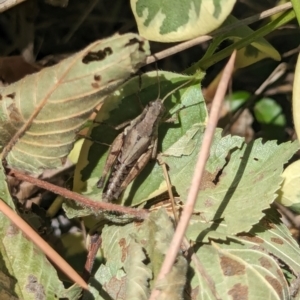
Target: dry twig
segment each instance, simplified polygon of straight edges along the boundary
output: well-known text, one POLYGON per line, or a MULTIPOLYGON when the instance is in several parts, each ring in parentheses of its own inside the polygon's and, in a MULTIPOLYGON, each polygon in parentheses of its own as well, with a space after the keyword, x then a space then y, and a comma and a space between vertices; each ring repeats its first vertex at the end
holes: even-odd
MULTIPOLYGON (((203 174, 213 138, 215 129, 218 122, 219 115, 222 104, 234 66, 236 51, 234 51, 230 58, 230 59, 225 68, 213 101, 210 115, 203 138, 203 143, 198 158, 188 196, 180 219, 174 235, 159 273, 157 277, 157 282, 161 280, 170 272, 178 253, 191 217, 193 212, 203 174)), ((159 290, 154 288, 149 299, 152 300, 156 299, 160 292, 159 290)))

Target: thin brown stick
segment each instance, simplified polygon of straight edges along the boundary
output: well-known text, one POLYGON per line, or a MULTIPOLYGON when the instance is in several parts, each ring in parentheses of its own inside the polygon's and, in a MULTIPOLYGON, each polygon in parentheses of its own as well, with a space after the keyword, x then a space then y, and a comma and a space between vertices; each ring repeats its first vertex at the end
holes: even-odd
POLYGON ((198 257, 194 252, 193 248, 191 248, 190 244, 187 239, 188 238, 184 237, 183 242, 185 249, 189 249, 190 252, 191 250, 191 257, 192 261, 194 264, 197 271, 199 272, 206 283, 212 294, 214 295, 215 299, 216 300, 221 300, 221 298, 218 294, 213 280, 212 279, 206 271, 204 267, 198 257))
MULTIPOLYGON (((220 300, 221 299, 217 294, 215 286, 213 281, 207 273, 199 259, 191 247, 186 237, 184 237, 183 240, 184 251, 191 251, 191 258, 195 266, 195 267, 202 276, 206 282, 208 287, 210 288, 211 292, 215 297, 216 300, 220 300)), ((175 225, 177 226, 179 220, 178 217, 175 207, 175 202, 172 190, 172 187, 166 165, 162 160, 158 160, 163 170, 164 176, 165 179, 167 184, 169 197, 171 202, 174 217, 175 225)))
MULTIPOLYGON (((205 165, 208 157, 216 126, 218 121, 220 111, 233 69, 236 55, 236 51, 234 51, 229 60, 225 68, 213 101, 211 111, 204 135, 202 144, 195 169, 191 185, 183 211, 171 243, 166 255, 160 271, 157 277, 157 281, 162 280, 171 270, 179 251, 186 230, 193 212, 203 174, 205 169, 205 165)), ((160 292, 158 289, 154 288, 149 299, 152 300, 156 299, 160 292)))
MULTIPOLYGON (((213 281, 207 273, 199 259, 191 247, 186 237, 185 238, 184 236, 182 245, 184 246, 184 250, 182 249, 184 251, 191 251, 191 258, 195 266, 195 267, 202 276, 206 282, 208 287, 210 288, 211 292, 215 297, 216 300, 220 300, 221 299, 217 294, 215 286, 213 281)), ((175 207, 175 202, 172 190, 172 186, 170 180, 166 165, 163 161, 159 159, 159 162, 163 170, 164 177, 166 181, 170 200, 172 207, 174 217, 175 225, 177 226, 179 220, 175 207)))
POLYGON ((81 286, 81 287, 88 290, 88 285, 70 265, 45 241, 19 216, 0 198, 0 210, 24 233, 29 237, 36 246, 40 248, 51 261, 66 275, 74 282, 81 286))
POLYGON ((16 170, 10 170, 8 174, 17 178, 21 180, 29 182, 39 187, 72 200, 80 204, 100 211, 101 210, 117 212, 123 214, 127 214, 131 215, 137 219, 143 220, 149 215, 148 211, 143 209, 137 209, 114 204, 110 203, 100 202, 96 202, 84 196, 61 187, 55 185, 45 181, 38 179, 22 173, 16 170))
POLYGON ((98 232, 95 232, 94 234, 90 236, 90 243, 88 249, 88 253, 85 265, 83 274, 83 278, 87 281, 88 281, 91 275, 95 260, 97 253, 101 245, 102 239, 98 232))
POLYGON ((167 185, 168 192, 171 204, 172 210, 174 217, 175 224, 177 227, 178 221, 178 216, 176 211, 175 202, 174 196, 172 191, 172 187, 169 176, 166 165, 163 161, 159 161, 160 164, 163 170, 163 174, 166 181, 167 185))
POLYGON ((255 15, 236 22, 236 23, 228 25, 216 30, 209 35, 204 35, 188 41, 179 44, 164 50, 153 55, 147 57, 146 65, 162 59, 183 51, 212 39, 214 37, 228 32, 232 30, 240 27, 243 25, 248 25, 276 14, 287 10, 292 8, 292 4, 289 2, 284 4, 274 7, 263 12, 255 15))

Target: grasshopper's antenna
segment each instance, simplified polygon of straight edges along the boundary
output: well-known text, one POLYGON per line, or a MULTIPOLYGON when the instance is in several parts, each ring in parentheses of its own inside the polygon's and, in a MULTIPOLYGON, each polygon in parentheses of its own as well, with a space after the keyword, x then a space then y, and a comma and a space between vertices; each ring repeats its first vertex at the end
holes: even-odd
POLYGON ((186 85, 190 83, 194 80, 194 77, 192 78, 186 82, 176 88, 171 91, 166 95, 165 96, 162 100, 163 103, 171 94, 172 94, 186 85))
POLYGON ((158 69, 157 61, 155 61, 156 70, 157 74, 158 89, 158 95, 157 99, 160 99, 161 90, 160 87, 160 83, 158 69))

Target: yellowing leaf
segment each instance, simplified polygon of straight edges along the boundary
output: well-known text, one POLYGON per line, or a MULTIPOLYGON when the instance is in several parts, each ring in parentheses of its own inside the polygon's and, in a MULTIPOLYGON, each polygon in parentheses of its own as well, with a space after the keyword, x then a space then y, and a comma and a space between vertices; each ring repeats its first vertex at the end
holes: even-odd
POLYGON ((20 81, 0 89, 0 133, 1 147, 5 146, 16 132, 25 126, 29 121, 29 127, 17 142, 6 158, 11 167, 37 173, 40 169, 55 168, 61 166, 65 158, 71 150, 75 138, 75 134, 86 121, 94 108, 102 101, 103 97, 107 95, 139 68, 149 54, 149 46, 147 42, 136 34, 116 35, 108 39, 95 42, 81 51, 52 67, 46 68, 35 74, 25 77, 20 81))
POLYGON ((79 161, 78 160, 80 153, 84 140, 83 138, 78 140, 74 143, 73 149, 70 152, 68 156, 68 157, 73 164, 75 164, 79 161))
MULTIPOLYGON (((235 69, 242 68, 252 64, 261 60, 264 58, 269 57, 277 61, 281 59, 279 52, 264 38, 260 37, 254 41, 248 46, 238 50, 236 59, 235 64, 235 69)), ((245 25, 243 25, 233 30, 226 34, 222 35, 222 40, 227 38, 235 42, 250 35, 254 32, 251 28, 245 25)), ((234 23, 238 21, 235 17, 229 16, 227 20, 224 22, 223 26, 229 25, 234 23)))
POLYGON ((293 94, 292 98, 293 110, 293 118, 296 134, 297 132, 298 140, 300 136, 300 55, 299 53, 296 65, 295 74, 293 85, 293 94))
POLYGON ((276 200, 279 203, 289 208, 297 213, 300 213, 300 183, 299 185, 300 179, 300 160, 298 160, 287 167, 284 171, 282 175, 284 179, 281 189, 280 188, 279 194, 276 200))
POLYGON ((138 300, 144 300, 148 299, 149 295, 149 284, 148 282, 152 275, 151 269, 146 266, 144 262, 147 258, 145 254, 141 245, 132 239, 127 247, 128 254, 129 254, 127 259, 124 265, 124 269, 127 275, 126 286, 126 295, 127 299, 138 300))

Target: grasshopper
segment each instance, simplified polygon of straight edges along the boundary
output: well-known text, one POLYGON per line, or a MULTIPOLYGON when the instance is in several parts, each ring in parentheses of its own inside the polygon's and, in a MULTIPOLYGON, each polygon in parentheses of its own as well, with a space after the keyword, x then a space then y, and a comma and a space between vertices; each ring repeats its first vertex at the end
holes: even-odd
MULTIPOLYGON (((158 95, 157 99, 149 103, 144 109, 141 114, 131 121, 129 125, 125 128, 123 132, 118 135, 111 146, 102 175, 97 184, 97 188, 103 188, 108 172, 111 171, 108 181, 103 191, 102 200, 106 202, 110 202, 119 198, 120 195, 133 179, 135 179, 148 163, 151 158, 155 159, 157 152, 157 145, 158 127, 165 111, 163 103, 166 98, 172 93, 190 82, 190 80, 169 93, 162 100, 158 95)), ((159 96, 160 94, 160 87, 159 89, 159 96)))

